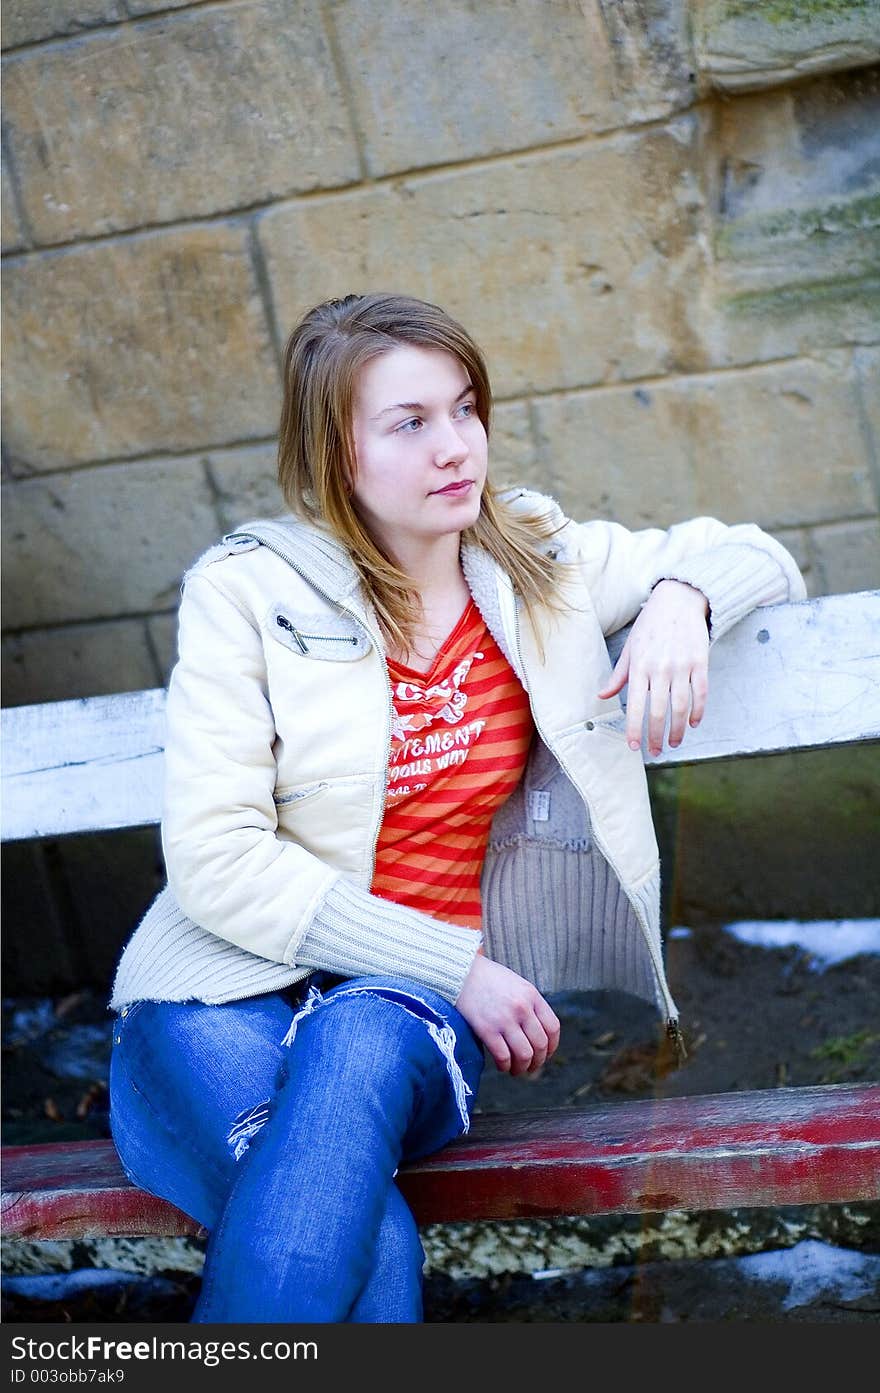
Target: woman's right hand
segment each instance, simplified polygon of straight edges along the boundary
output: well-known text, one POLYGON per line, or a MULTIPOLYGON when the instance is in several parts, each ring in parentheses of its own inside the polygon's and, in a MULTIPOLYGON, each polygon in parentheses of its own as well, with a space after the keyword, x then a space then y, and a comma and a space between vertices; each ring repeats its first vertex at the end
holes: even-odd
POLYGON ((516 1075, 536 1072, 556 1050, 560 1036, 560 1022, 546 1001, 533 985, 506 967, 487 958, 480 952, 476 957, 455 1003, 456 1007, 488 1051, 500 1071, 516 1075))

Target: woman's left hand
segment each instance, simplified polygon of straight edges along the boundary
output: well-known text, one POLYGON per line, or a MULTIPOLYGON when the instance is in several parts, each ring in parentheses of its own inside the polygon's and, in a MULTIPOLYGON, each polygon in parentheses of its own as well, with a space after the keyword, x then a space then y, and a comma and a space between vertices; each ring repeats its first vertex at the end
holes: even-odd
POLYGON ((636 618, 607 685, 596 694, 603 700, 619 692, 628 681, 626 737, 631 748, 640 748, 644 713, 648 706, 648 754, 657 755, 662 747, 667 711, 671 707, 669 747, 678 747, 683 739, 687 720, 695 728, 703 717, 707 695, 709 635, 706 618, 710 606, 703 592, 683 582, 669 579, 658 582, 636 618))

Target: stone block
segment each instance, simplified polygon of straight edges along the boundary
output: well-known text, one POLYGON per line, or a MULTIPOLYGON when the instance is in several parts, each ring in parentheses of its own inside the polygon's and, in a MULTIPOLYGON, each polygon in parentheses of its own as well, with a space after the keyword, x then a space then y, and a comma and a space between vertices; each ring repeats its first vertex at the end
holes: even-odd
POLYGON ((533 474, 536 450, 529 407, 525 402, 509 401, 494 404, 493 409, 489 450, 490 468, 490 477, 494 486, 521 486, 533 474))
POLYGON ((4 159, 2 169, 2 188, 0 188, 0 241, 3 255, 20 250, 26 243, 26 237, 22 226, 8 165, 4 159))
POLYGON ((826 345, 876 342, 880 308, 880 191, 877 132, 880 119, 880 69, 870 69, 720 105, 716 136, 706 144, 706 161, 717 169, 717 212, 712 233, 714 272, 705 287, 706 343, 714 363, 721 364, 784 357, 826 345))
POLYGON ((149 688, 159 685, 159 675, 148 640, 144 619, 126 619, 107 623, 70 625, 60 628, 7 635, 3 640, 3 705, 7 706, 65 700, 149 688))
POLYGON ((771 533, 792 555, 805 580, 808 596, 812 598, 824 592, 821 580, 813 563, 813 558, 807 529, 799 528, 775 528, 771 533))
POLYGON ((41 479, 15 481, 5 486, 2 518, 4 559, 4 622, 10 629, 151 612, 176 604, 181 576, 189 564, 218 537, 218 518, 200 460, 161 460, 85 469, 41 479))
POLYGON ((173 666, 177 660, 177 642, 178 620, 177 609, 169 613, 151 616, 147 620, 151 643, 159 673, 159 685, 167 686, 173 666))
POLYGON ((314 188, 344 184, 360 177, 356 147, 317 0, 299 0, 294 18, 287 0, 257 0, 253 3, 199 7, 12 56, 6 64, 4 109, 11 145, 17 159, 26 209, 37 243, 44 245, 251 206, 314 188))
POLYGON ((147 16, 152 14, 185 7, 190 8, 195 4, 209 3, 211 0, 125 0, 126 9, 132 17, 140 17, 147 16))
POLYGON ((276 479, 276 447, 274 443, 235 450, 212 453, 208 458, 208 467, 215 486, 218 510, 223 530, 231 530, 250 520, 258 518, 275 516, 287 510, 276 479))
POLYGON ((696 118, 684 117, 666 126, 473 169, 409 178, 366 190, 311 199, 267 212, 257 224, 280 326, 285 334, 317 301, 347 293, 392 288, 440 304, 468 328, 486 354, 496 393, 502 398, 651 374, 703 360, 690 323, 694 279, 699 277, 703 254, 697 219, 701 201, 692 173, 698 134, 696 118))
POLYGON ((268 434, 277 428, 278 370, 248 247, 248 230, 242 225, 218 224, 190 227, 15 258, 5 268, 5 446, 14 470, 30 472, 87 462, 175 450, 268 434))
POLYGON ((631 527, 664 526, 694 513, 695 480, 689 440, 690 414, 681 394, 668 383, 658 388, 597 389, 589 392, 543 398, 534 403, 538 451, 532 484, 545 487, 558 500, 568 515, 583 521, 595 516, 622 522, 631 527))
POLYGON ((40 0, 39 4, 31 0, 5 0, 2 9, 2 21, 0 28, 2 48, 7 49, 59 36, 77 34, 99 25, 112 24, 127 18, 126 0, 40 0))
POLYGON ((368 173, 374 176, 523 149, 663 117, 691 103, 685 6, 681 0, 652 0, 647 4, 602 4, 595 0, 561 0, 525 5, 512 0, 489 0, 477 6, 466 0, 393 0, 383 5, 362 4, 361 0, 338 0, 332 7, 342 61, 349 77, 357 123, 362 135, 368 173))
POLYGON ((854 367, 869 449, 877 472, 878 501, 880 498, 880 347, 875 348, 857 348, 854 353, 854 367))
POLYGON ((823 583, 822 593, 834 594, 876 589, 880 589, 880 521, 877 517, 863 521, 847 522, 813 528, 812 538, 823 583))
POLYGON ((716 90, 734 92, 773 87, 822 72, 858 67, 880 60, 880 27, 875 0, 772 0, 768 3, 757 3, 753 0, 703 0, 692 6, 695 56, 701 91, 716 90))
POLYGON ((537 468, 561 502, 578 516, 605 515, 633 527, 669 524, 684 517, 708 514, 729 522, 754 521, 770 529, 872 513, 875 507, 851 380, 843 354, 823 360, 803 360, 751 370, 673 379, 656 385, 598 390, 543 399, 535 403, 539 450, 537 468))

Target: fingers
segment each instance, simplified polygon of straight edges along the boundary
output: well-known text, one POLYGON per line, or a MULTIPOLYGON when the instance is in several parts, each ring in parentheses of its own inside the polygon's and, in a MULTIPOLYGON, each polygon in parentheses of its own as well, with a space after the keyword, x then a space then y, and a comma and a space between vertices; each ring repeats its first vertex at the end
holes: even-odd
POLYGON ((514 1074, 537 1071, 556 1049, 560 1036, 560 1021, 534 985, 503 965, 478 954, 473 962, 455 1003, 458 1009, 487 1050, 499 1071, 514 1074))
POLYGON ((500 1033, 483 1035, 483 1042, 499 1071, 506 1073, 511 1071, 512 1056, 506 1040, 500 1033))
POLYGON ((662 748, 665 725, 670 696, 670 674, 662 668, 657 674, 651 677, 649 690, 648 750, 651 755, 657 755, 662 748))
POLYGON ((539 997, 536 1007, 536 1014, 547 1035, 548 1043, 547 1058, 551 1057, 555 1052, 558 1046, 561 1034, 561 1025, 558 1018, 544 998, 539 997))
POLYGON ((692 699, 692 708, 689 722, 692 727, 696 727, 703 718, 708 694, 708 668, 706 664, 701 663, 693 669, 690 680, 692 699))
POLYGON ((676 748, 680 745, 684 737, 688 715, 691 704, 691 683, 688 675, 680 673, 674 676, 671 684, 669 700, 670 704, 670 720, 668 741, 670 748, 676 748))
POLYGON ((630 675, 626 717, 626 737, 630 748, 636 750, 640 748, 645 707, 648 691, 647 677, 640 671, 633 670, 630 675))
POLYGON ((536 1013, 527 1017, 519 1024, 512 1024, 503 1032, 498 1032, 485 1041, 488 1050, 498 1070, 516 1076, 536 1073, 554 1053, 559 1043, 561 1028, 559 1020, 546 1002, 541 997, 538 1006, 540 1016, 536 1013))
POLYGON ((619 692, 627 683, 629 664, 629 640, 628 638, 606 685, 596 693, 600 699, 605 699, 619 692))

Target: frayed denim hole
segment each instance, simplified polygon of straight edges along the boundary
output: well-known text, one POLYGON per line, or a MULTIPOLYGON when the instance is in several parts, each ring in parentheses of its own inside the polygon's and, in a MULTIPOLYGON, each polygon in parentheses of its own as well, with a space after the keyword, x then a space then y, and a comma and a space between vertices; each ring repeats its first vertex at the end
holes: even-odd
POLYGON ((227 1143, 233 1154, 234 1159, 237 1163, 248 1150, 252 1141, 267 1123, 271 1114, 271 1099, 266 1099, 243 1110, 236 1115, 227 1135, 227 1143))
POLYGON ((461 1120, 464 1134, 470 1130, 470 1120, 466 1100, 473 1092, 465 1079, 455 1054, 456 1036, 454 1029, 443 1016, 417 995, 392 988, 379 986, 361 986, 332 990, 325 997, 317 987, 310 986, 304 1005, 294 1016, 281 1045, 290 1047, 294 1042, 300 1020, 318 1009, 348 997, 366 995, 398 1005, 415 1019, 421 1021, 444 1058, 461 1120))

